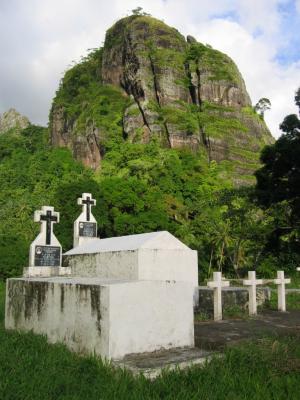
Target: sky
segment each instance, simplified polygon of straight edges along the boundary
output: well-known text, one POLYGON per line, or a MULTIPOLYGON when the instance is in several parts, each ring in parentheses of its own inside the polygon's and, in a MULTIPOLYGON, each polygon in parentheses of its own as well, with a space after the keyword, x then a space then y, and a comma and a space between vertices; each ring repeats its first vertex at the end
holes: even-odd
POLYGON ((272 105, 271 110, 266 112, 265 119, 274 137, 280 136, 279 124, 287 114, 298 113, 294 101, 295 92, 300 86, 300 0, 131 0, 0 0, 0 114, 12 107, 28 117, 33 124, 47 125, 51 103, 64 72, 91 49, 103 45, 106 30, 117 20, 130 14, 133 9, 140 6, 146 12, 170 25, 175 27, 184 35, 191 35, 201 42, 226 53, 235 61, 243 76, 253 104, 263 97, 270 99, 272 105))

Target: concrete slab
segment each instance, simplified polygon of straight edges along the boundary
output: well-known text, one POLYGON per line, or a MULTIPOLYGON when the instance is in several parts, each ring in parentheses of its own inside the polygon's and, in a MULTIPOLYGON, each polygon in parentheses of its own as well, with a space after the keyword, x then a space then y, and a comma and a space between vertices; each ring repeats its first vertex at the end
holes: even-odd
POLYGON ((114 279, 151 280, 172 280, 192 283, 195 289, 198 284, 198 270, 197 251, 189 249, 188 247, 167 231, 163 231, 103 239, 96 239, 75 248, 67 252, 63 256, 63 265, 70 268, 73 276, 109 278, 114 279))
POLYGON ((55 277, 51 278, 16 278, 7 280, 5 325, 6 329, 17 329, 23 331, 32 331, 39 334, 45 334, 51 343, 62 342, 66 344, 69 349, 81 353, 94 353, 108 359, 123 358, 126 354, 156 351, 155 350, 181 347, 194 345, 193 309, 193 292, 190 284, 182 282, 158 281, 126 281, 95 278, 55 277))
POLYGON ((153 379, 160 375, 164 369, 164 371, 170 371, 178 368, 183 369, 196 365, 200 365, 211 359, 215 352, 203 350, 195 348, 179 348, 167 350, 159 351, 150 353, 146 353, 130 355, 125 356, 122 360, 117 360, 113 361, 113 364, 119 367, 128 369, 135 375, 142 374, 149 379, 153 379))
POLYGON ((187 246, 167 231, 161 231, 157 232, 153 232, 141 234, 129 235, 117 237, 113 237, 104 239, 95 239, 80 246, 73 248, 64 254, 68 255, 89 254, 102 252, 125 251, 129 251, 141 249, 153 249, 157 250, 162 249, 166 249, 175 250, 173 249, 190 250, 187 246))
POLYGON ((300 310, 296 310, 285 312, 272 311, 268 310, 259 315, 254 318, 250 318, 246 320, 225 320, 217 322, 195 322, 195 345, 199 348, 207 350, 221 350, 228 346, 239 344, 243 341, 262 338, 267 335, 299 335, 300 339, 300 310))

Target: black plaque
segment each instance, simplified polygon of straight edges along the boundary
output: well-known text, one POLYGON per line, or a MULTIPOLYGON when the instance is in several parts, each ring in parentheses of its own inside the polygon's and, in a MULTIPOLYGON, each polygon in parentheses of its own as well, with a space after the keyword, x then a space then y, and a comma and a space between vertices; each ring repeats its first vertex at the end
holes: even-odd
POLYGON ((36 246, 35 249, 35 256, 34 265, 37 266, 42 266, 59 267, 60 265, 60 259, 61 251, 60 247, 54 246, 36 246))
POLYGON ((97 224, 92 222, 79 222, 79 236, 88 237, 96 237, 97 235, 97 224))

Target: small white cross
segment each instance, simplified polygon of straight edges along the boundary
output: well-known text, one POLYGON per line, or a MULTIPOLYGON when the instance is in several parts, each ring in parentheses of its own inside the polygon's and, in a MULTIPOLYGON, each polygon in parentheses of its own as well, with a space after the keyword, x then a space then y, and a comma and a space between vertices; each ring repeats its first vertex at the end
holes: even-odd
POLYGON ((285 312, 286 311, 286 307, 285 288, 285 284, 287 284, 291 282, 291 279, 287 278, 285 280, 284 275, 284 271, 277 271, 277 279, 274 279, 274 282, 277 286, 278 284, 277 294, 278 292, 278 310, 281 311, 285 312))
POLYGON ((248 278, 247 280, 243 280, 243 285, 248 286, 249 286, 248 290, 249 296, 249 315, 256 315, 257 313, 257 306, 256 291, 256 287, 257 285, 261 285, 263 283, 262 279, 256 279, 256 272, 254 271, 248 271, 248 278))
POLYGON ((34 213, 34 221, 36 222, 40 222, 41 224, 41 233, 44 239, 45 239, 45 244, 50 246, 52 238, 53 234, 53 228, 52 223, 58 223, 59 219, 60 213, 54 211, 54 207, 48 206, 42 206, 42 210, 36 210, 34 213))
POLYGON ((217 321, 222 320, 222 287, 228 287, 229 285, 229 281, 222 280, 222 276, 221 272, 213 272, 213 281, 211 281, 207 282, 207 286, 213 288, 214 288, 214 320, 217 321))
POLYGON ((86 221, 90 221, 91 210, 91 206, 95 206, 96 204, 96 200, 92 198, 92 194, 90 193, 83 193, 81 198, 78 198, 77 201, 78 205, 82 205, 83 207, 82 211, 86 214, 85 215, 86 221))

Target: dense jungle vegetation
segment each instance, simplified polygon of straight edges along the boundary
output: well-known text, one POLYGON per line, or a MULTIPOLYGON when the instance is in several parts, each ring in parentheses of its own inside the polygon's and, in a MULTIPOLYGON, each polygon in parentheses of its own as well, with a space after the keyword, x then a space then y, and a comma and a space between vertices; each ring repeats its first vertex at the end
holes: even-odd
MULTIPOLYGON (((29 246, 39 230, 39 224, 33 222, 33 211, 44 205, 53 205, 61 214, 61 223, 55 226, 55 232, 65 251, 71 247, 73 222, 80 211, 75 200, 83 192, 92 192, 98 203, 93 211, 98 222, 100 238, 161 230, 168 230, 189 246, 199 251, 199 272, 202 279, 208 276, 213 270, 220 269, 228 274, 241 276, 245 270, 254 269, 265 276, 271 275, 278 268, 293 272, 299 263, 300 179, 300 124, 297 115, 286 116, 281 126, 284 133, 275 144, 265 147, 261 156, 263 167, 256 172, 257 187, 234 188, 222 164, 208 163, 202 154, 195 154, 185 150, 163 149, 154 141, 146 145, 130 143, 118 140, 111 140, 100 171, 95 172, 74 161, 68 149, 51 148, 48 143, 48 129, 32 125, 19 133, 10 131, 0 135, 0 279, 21 274, 27 263, 29 246)), ((294 99, 300 108, 298 90, 294 99)))

